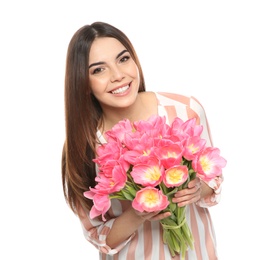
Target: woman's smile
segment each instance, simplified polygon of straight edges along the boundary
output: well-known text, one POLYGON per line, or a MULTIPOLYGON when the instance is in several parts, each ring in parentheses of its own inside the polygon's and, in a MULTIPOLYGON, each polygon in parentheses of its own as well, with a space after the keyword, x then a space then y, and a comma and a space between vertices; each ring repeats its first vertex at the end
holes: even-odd
POLYGON ((131 87, 129 85, 125 85, 127 86, 119 87, 111 91, 112 94, 123 94, 131 87))
POLYGON ((105 114, 105 109, 120 108, 129 107, 135 103, 139 88, 140 80, 138 67, 128 51, 124 45, 116 39, 108 37, 103 37, 95 40, 91 47, 89 57, 89 79, 92 93, 99 102, 105 114), (122 98, 121 102, 115 98, 122 98))

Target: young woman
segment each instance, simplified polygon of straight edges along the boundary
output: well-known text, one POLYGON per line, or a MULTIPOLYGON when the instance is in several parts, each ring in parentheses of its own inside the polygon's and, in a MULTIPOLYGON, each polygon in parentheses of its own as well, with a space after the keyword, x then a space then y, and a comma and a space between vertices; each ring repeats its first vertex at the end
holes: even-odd
MULTIPOLYGON (((172 93, 157 93, 145 91, 145 82, 141 66, 136 53, 130 41, 124 33, 111 25, 101 22, 97 22, 84 26, 75 33, 69 44, 66 64, 65 87, 65 104, 66 138, 62 158, 62 178, 65 198, 70 207, 80 220, 84 231, 85 238, 99 250, 101 259, 140 260, 144 259, 159 260, 179 259, 179 255, 172 259, 167 246, 162 241, 162 228, 159 221, 170 216, 170 212, 160 213, 141 213, 132 208, 130 201, 114 200, 104 222, 101 218, 90 219, 89 214, 93 202, 84 196, 84 192, 95 185, 95 179, 98 169, 92 160, 96 155, 96 149, 99 144, 106 142, 103 134, 121 120, 126 119, 133 121, 146 120, 153 115, 165 116, 170 124, 177 115, 184 120, 194 117, 198 118, 197 123, 203 125, 203 132, 202 136, 211 146, 212 142, 206 116, 203 108, 199 101, 193 97, 172 93)), ((207 183, 197 178, 190 182, 187 188, 176 193, 173 200, 180 207, 187 206, 187 220, 195 240, 194 250, 187 250, 186 259, 217 259, 215 235, 208 207, 218 204, 223 179, 222 175, 207 183)))

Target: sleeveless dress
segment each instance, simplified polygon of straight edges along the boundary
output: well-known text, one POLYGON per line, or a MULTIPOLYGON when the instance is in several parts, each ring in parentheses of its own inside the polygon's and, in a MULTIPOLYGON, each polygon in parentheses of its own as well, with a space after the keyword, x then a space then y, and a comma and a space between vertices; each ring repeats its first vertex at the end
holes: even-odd
MULTIPOLYGON (((135 233, 131 235, 128 239, 115 248, 110 248, 106 243, 106 237, 114 223, 116 217, 120 215, 127 205, 128 201, 120 201, 114 198, 111 203, 111 208, 109 211, 110 217, 104 222, 99 219, 89 219, 89 213, 79 209, 80 216, 79 216, 82 226, 85 238, 99 250, 99 260, 181 260, 179 255, 172 258, 168 248, 163 242, 162 237, 162 229, 159 221, 147 221, 142 224, 135 233)), ((214 190, 214 194, 188 206, 186 212, 188 224, 192 232, 194 239, 194 250, 187 250, 185 260, 213 260, 218 259, 216 247, 216 241, 214 229, 210 214, 208 208, 217 204, 220 199, 221 185, 223 181, 223 175, 207 183, 214 190)), ((158 102, 158 115, 165 116, 169 125, 177 115, 185 121, 190 118, 196 117, 197 123, 203 125, 203 132, 201 137, 207 140, 207 145, 212 146, 211 134, 205 112, 203 107, 196 98, 172 93, 158 92, 156 94, 158 102)))

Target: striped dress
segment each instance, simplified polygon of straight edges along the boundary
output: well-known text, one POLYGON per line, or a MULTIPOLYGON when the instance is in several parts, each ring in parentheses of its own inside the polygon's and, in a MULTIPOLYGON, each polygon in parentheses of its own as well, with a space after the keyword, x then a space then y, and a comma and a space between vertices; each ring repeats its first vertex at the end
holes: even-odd
MULTIPOLYGON (((106 236, 114 223, 115 218, 120 215, 129 202, 113 199, 110 211, 110 220, 108 217, 106 223, 96 219, 89 219, 89 213, 80 209, 80 219, 84 233, 86 239, 96 247, 99 251, 100 260, 180 260, 180 256, 171 257, 168 247, 163 243, 162 236, 162 229, 159 221, 147 221, 133 234, 125 241, 116 248, 110 248, 106 243, 106 236)), ((216 243, 214 230, 208 208, 219 203, 221 186, 223 179, 222 175, 207 184, 214 189, 213 195, 187 206, 187 220, 195 241, 194 250, 188 250, 185 259, 192 260, 213 260, 218 259, 216 248, 216 243)), ((212 146, 211 134, 203 107, 196 98, 170 93, 157 92, 156 94, 158 101, 158 115, 167 117, 167 122, 171 123, 176 116, 186 120, 190 118, 197 117, 197 124, 202 124, 204 129, 201 137, 207 140, 207 145, 212 146)))

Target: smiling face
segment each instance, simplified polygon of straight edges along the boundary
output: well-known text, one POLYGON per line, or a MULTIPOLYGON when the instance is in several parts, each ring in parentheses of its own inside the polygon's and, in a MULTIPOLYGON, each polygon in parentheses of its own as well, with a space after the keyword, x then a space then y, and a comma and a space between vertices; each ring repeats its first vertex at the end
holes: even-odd
POLYGON ((95 39, 91 47, 89 57, 89 79, 92 93, 99 102, 104 112, 108 109, 123 108, 128 107, 135 102, 138 92, 140 79, 139 78, 139 71, 137 66, 127 49, 115 38, 105 37, 95 39))

